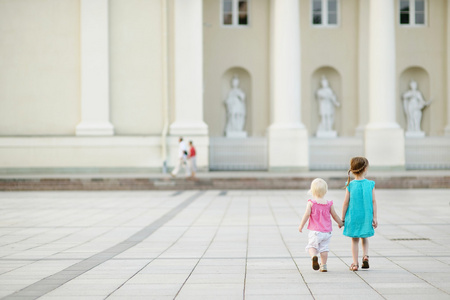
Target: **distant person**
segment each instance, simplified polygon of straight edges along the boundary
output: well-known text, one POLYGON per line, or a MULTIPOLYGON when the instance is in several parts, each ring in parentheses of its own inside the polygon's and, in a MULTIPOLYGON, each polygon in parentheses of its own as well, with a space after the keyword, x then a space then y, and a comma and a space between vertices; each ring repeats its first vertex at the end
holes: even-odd
POLYGON ((189 167, 187 165, 187 156, 188 154, 186 145, 182 137, 179 138, 179 142, 178 159, 175 168, 171 173, 171 177, 176 177, 182 166, 183 167, 185 168, 186 175, 188 178, 191 174, 190 173, 189 167))
POLYGON ((195 179, 195 174, 197 170, 196 155, 196 150, 194 146, 192 141, 189 141, 189 157, 188 155, 189 161, 191 176, 191 178, 195 179))
POLYGON ((362 239, 362 248, 363 252, 362 265, 363 269, 369 269, 369 243, 368 238, 374 235, 374 228, 378 227, 377 216, 377 207, 375 197, 375 182, 365 178, 369 165, 367 158, 363 157, 353 157, 350 162, 350 168, 348 171, 348 179, 346 187, 346 193, 342 211, 342 219, 345 223, 343 234, 352 238, 352 254, 353 262, 350 267, 350 271, 357 271, 359 267, 358 260, 359 240, 362 239), (356 180, 350 181, 350 172, 354 174, 356 180))
POLYGON ((332 201, 325 200, 324 197, 328 189, 327 184, 322 178, 317 178, 312 181, 310 190, 308 193, 313 197, 308 200, 306 210, 299 226, 300 233, 309 218, 308 230, 309 228, 308 243, 306 250, 310 254, 312 261, 312 268, 321 272, 327 272, 327 262, 329 249, 329 245, 332 234, 332 227, 331 216, 334 220, 342 228, 343 223, 335 211, 332 201), (321 264, 318 263, 318 254, 320 254, 321 260, 321 264))

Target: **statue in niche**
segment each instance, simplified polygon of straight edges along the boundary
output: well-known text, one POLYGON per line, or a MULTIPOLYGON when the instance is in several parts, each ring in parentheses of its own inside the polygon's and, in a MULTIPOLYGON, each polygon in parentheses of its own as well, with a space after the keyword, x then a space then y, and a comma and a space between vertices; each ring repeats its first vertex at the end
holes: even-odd
POLYGON ((431 101, 427 102, 424 99, 421 92, 417 88, 418 85, 416 81, 411 80, 410 85, 410 90, 406 91, 402 96, 403 106, 404 111, 406 115, 407 123, 407 130, 405 134, 406 136, 415 137, 424 137, 425 133, 421 129, 422 110, 427 106, 431 104, 431 101))
POLYGON ((319 112, 321 119, 316 135, 318 137, 336 137, 337 133, 333 129, 335 114, 335 107, 340 107, 340 104, 337 100, 336 96, 330 87, 328 81, 325 76, 322 76, 321 82, 321 86, 316 93, 316 97, 319 103, 319 112))
POLYGON ((246 95, 239 87, 239 78, 235 74, 231 81, 232 88, 229 92, 225 102, 227 113, 227 121, 225 131, 225 135, 228 137, 245 137, 248 135, 244 130, 246 114, 246 104, 245 99, 246 95))

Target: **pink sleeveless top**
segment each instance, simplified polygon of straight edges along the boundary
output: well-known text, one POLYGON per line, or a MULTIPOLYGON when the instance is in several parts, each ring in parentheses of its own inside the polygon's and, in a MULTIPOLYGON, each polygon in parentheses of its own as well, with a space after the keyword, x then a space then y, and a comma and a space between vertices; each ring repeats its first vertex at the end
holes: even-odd
POLYGON ((311 212, 309 219, 309 223, 307 228, 310 230, 322 232, 331 232, 332 230, 331 215, 330 211, 332 204, 333 206, 333 201, 327 201, 327 204, 322 204, 318 203, 314 200, 309 200, 312 203, 311 212))

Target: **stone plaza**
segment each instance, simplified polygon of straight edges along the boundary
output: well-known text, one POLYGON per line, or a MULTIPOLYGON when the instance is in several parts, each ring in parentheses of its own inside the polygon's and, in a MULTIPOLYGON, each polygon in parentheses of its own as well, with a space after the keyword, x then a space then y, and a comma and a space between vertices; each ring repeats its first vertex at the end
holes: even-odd
MULTIPOLYGON (((304 249, 307 242, 307 230, 299 234, 298 228, 308 197, 307 190, 116 191, 1 192, 0 200, 0 299, 7 299, 294 299, 450 299, 450 191, 446 189, 380 189, 376 191, 379 224, 374 237, 370 238, 370 269, 354 272, 348 271, 351 260, 350 239, 342 235, 342 230, 334 224, 327 273, 321 273, 311 268, 311 261, 304 249)), ((327 198, 333 200, 340 216, 345 191, 342 188, 328 191, 327 198)))

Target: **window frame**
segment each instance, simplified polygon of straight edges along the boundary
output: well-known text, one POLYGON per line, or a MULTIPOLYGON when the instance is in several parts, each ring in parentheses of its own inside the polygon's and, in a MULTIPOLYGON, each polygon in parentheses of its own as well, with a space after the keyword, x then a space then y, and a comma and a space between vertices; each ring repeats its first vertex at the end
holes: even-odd
POLYGON ((415 19, 416 17, 415 0, 409 0, 409 24, 402 24, 401 21, 401 0, 398 0, 398 15, 397 13, 398 19, 399 17, 398 23, 400 27, 413 27, 420 28, 427 27, 428 25, 428 2, 427 0, 423 0, 424 2, 424 23, 422 24, 416 24, 415 19))
POLYGON ((340 0, 336 0, 337 9, 336 10, 336 14, 337 20, 336 24, 329 24, 328 21, 329 10, 328 9, 328 0, 321 0, 322 9, 321 12, 321 19, 322 23, 320 24, 314 24, 314 9, 313 11, 314 5, 314 0, 310 0, 310 25, 315 28, 335 28, 340 27, 341 21, 341 5, 340 0), (325 22, 326 19, 326 24, 325 22))
POLYGON ((232 24, 224 24, 224 0, 220 0, 220 26, 223 28, 241 28, 250 27, 250 12, 251 0, 246 0, 247 2, 247 24, 239 24, 239 7, 238 9, 239 0, 231 0, 232 2, 232 24))

